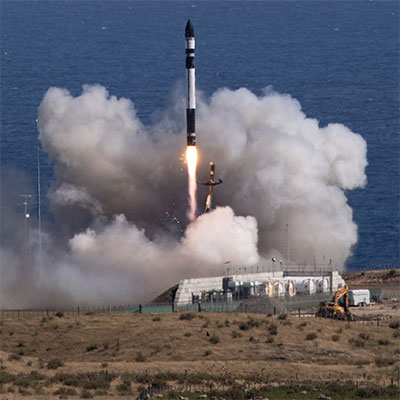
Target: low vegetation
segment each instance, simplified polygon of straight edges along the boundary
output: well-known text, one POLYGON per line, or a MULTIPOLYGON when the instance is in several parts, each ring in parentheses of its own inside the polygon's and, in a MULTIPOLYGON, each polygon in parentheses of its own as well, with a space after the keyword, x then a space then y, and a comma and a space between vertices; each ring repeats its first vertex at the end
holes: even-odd
POLYGON ((205 393, 209 398, 242 399, 254 398, 313 400, 325 397, 346 399, 365 398, 395 398, 395 387, 390 385, 392 380, 396 384, 400 363, 397 351, 400 341, 394 334, 400 331, 394 324, 363 324, 308 318, 250 315, 237 313, 223 314, 183 312, 159 315, 142 315, 134 314, 72 317, 67 315, 57 318, 58 329, 53 328, 54 320, 29 319, 17 321, 6 320, 2 324, 2 345, 0 377, 0 392, 11 398, 26 396, 47 398, 52 400, 62 398, 109 398, 121 396, 135 398, 147 388, 170 388, 160 392, 160 398, 176 400, 180 396, 195 400, 205 393), (178 391, 185 386, 191 393, 178 391))

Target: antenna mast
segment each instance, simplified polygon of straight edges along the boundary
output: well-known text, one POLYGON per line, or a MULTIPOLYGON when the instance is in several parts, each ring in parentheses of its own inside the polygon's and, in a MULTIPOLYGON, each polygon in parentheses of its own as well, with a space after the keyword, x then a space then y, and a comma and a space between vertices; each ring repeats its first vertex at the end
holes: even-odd
POLYGON ((25 263, 25 267, 29 266, 30 255, 29 246, 29 218, 30 216, 28 212, 28 198, 32 197, 32 195, 28 194, 23 194, 19 196, 24 198, 23 206, 24 204, 24 215, 25 235, 25 256, 26 258, 25 263))
POLYGON ((289 224, 286 224, 286 229, 285 227, 286 235, 286 262, 287 266, 289 264, 290 256, 290 245, 289 228, 289 224))

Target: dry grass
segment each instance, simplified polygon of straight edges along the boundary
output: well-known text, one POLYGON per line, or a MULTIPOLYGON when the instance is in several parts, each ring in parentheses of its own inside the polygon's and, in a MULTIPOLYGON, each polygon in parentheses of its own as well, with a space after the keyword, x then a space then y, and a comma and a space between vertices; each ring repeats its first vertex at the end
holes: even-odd
MULTIPOLYGON (((97 388, 73 387, 79 397, 84 389, 101 398, 101 392, 118 396, 123 392, 136 393, 140 382, 132 378, 128 383, 126 373, 146 374, 172 373, 179 374, 191 373, 198 374, 205 373, 220 376, 228 374, 240 380, 249 375, 268 377, 269 381, 344 380, 366 380, 379 382, 392 376, 400 361, 393 356, 395 349, 399 347, 400 339, 393 337, 393 328, 373 324, 361 324, 314 318, 288 317, 284 319, 259 315, 203 313, 188 317, 180 313, 162 315, 155 323, 153 315, 128 314, 118 315, 66 317, 43 321, 39 319, 11 320, 2 321, 1 348, 2 374, 8 373, 12 375, 38 373, 48 380, 45 386, 26 384, 23 390, 33 393, 42 393, 45 398, 60 398, 54 392, 61 390, 60 395, 74 398, 71 390, 69 395, 62 394, 64 384, 50 379, 58 374, 100 373, 105 370, 114 377, 109 383, 97 388), (316 335, 313 340, 304 340, 310 334, 316 335), (57 366, 54 370, 48 367, 49 363, 57 366), (339 333, 339 340, 331 339, 339 333), (360 340, 363 346, 355 345, 360 340)), ((17 394, 20 385, 2 380, 2 393, 13 387, 17 394)))

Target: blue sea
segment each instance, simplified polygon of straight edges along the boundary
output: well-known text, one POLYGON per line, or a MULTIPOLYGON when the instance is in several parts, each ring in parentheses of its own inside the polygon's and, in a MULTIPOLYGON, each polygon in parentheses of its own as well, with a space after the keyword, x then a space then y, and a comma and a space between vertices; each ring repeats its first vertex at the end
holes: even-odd
MULTIPOLYGON (((22 210, 21 193, 35 193, 37 133, 35 121, 39 104, 49 87, 56 86, 68 89, 74 95, 80 94, 85 83, 98 83, 106 87, 113 96, 131 98, 143 123, 151 124, 154 113, 165 108, 174 86, 184 78, 184 28, 188 18, 193 21, 196 33, 196 85, 207 97, 222 86, 234 89, 245 87, 257 94, 262 94, 264 88, 272 86, 275 91, 289 94, 300 102, 305 115, 320 121, 321 127, 332 122, 342 123, 366 139, 368 147, 367 186, 363 188, 346 193, 359 229, 359 241, 353 250, 354 254, 348 261, 348 269, 387 264, 399 265, 399 169, 399 1, 75 1, 1 1, 1 158, 2 192, 15 197, 15 213, 22 210), (15 177, 12 188, 4 185, 10 173, 15 177)), ((53 183, 53 164, 42 151, 42 190, 45 194, 53 183)), ((51 220, 48 202, 43 194, 43 214, 45 219, 51 220)), ((31 212, 35 212, 36 201, 32 199, 31 212)))

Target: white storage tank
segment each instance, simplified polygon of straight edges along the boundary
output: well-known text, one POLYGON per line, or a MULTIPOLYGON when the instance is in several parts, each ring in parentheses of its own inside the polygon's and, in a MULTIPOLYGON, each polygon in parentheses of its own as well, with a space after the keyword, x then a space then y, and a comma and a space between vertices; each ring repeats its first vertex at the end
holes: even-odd
POLYGON ((285 282, 286 290, 286 294, 291 297, 296 295, 296 284, 294 280, 286 280, 285 282))
POLYGON ((266 282, 264 282, 265 287, 266 295, 270 297, 274 297, 275 295, 275 287, 274 282, 270 281, 266 282))
POLYGON ((302 294, 315 294, 316 292, 316 283, 315 279, 311 278, 296 278, 296 289, 297 293, 302 294))
POLYGON ((278 281, 274 281, 274 288, 275 296, 276 296, 280 297, 285 296, 286 291, 285 288, 285 281, 281 280, 276 280, 278 281))
POLYGON ((320 277, 322 278, 318 278, 316 282, 317 286, 317 292, 321 292, 325 293, 330 291, 330 281, 329 277, 320 277))

